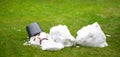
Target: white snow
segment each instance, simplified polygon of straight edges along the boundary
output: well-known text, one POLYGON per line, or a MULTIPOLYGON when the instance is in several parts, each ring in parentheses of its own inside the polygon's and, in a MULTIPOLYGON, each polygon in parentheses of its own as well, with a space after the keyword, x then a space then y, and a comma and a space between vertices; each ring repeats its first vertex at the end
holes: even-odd
POLYGON ((49 33, 53 40, 58 43, 62 43, 64 46, 65 47, 70 47, 74 45, 75 39, 71 34, 69 30, 66 25, 57 25, 59 26, 55 26, 50 29, 50 33, 49 33))
POLYGON ((47 50, 51 51, 60 50, 64 48, 64 47, 62 43, 58 43, 51 41, 47 40, 43 40, 41 45, 42 49, 43 50, 47 50))
POLYGON ((106 36, 105 35, 101 29, 100 25, 96 22, 92 24, 84 27, 82 29, 78 30, 76 40, 76 44, 87 46, 96 47, 103 47, 108 46, 108 45, 106 41, 106 36))

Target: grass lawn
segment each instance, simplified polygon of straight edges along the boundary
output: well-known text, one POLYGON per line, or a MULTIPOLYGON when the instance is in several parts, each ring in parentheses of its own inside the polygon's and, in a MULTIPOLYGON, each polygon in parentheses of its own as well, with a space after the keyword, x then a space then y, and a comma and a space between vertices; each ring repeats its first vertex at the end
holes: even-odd
POLYGON ((0 0, 0 57, 120 57, 120 0, 0 0), (28 40, 27 35, 25 28, 28 24, 32 23, 33 22, 38 22, 42 28, 45 32, 49 33, 49 29, 53 26, 60 24, 64 24, 67 25, 70 30, 71 34, 76 37, 76 32, 82 27, 92 23, 97 22, 101 25, 101 27, 105 34, 111 35, 111 37, 107 37, 107 41, 109 45, 108 47, 102 48, 96 48, 90 47, 80 46, 80 48, 72 47, 68 48, 64 48, 63 50, 53 52, 49 51, 42 51, 40 47, 38 46, 34 47, 30 46, 24 46, 23 43, 28 40))

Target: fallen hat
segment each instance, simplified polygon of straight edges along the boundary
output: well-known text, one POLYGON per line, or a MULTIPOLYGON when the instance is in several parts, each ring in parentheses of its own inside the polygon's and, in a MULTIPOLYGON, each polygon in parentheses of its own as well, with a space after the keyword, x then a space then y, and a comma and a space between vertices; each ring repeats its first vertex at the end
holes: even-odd
POLYGON ((34 36, 42 32, 42 30, 37 22, 34 22, 32 23, 27 26, 26 25, 26 30, 28 34, 30 40, 30 37, 34 36))

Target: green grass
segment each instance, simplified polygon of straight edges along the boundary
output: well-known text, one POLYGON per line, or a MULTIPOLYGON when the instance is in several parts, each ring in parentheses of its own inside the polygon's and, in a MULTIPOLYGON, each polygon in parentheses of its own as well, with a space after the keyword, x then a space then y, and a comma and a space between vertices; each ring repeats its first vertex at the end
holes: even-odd
POLYGON ((0 57, 120 57, 120 16, 120 1, 118 0, 42 0, 18 0, 0 0, 0 41, 0 57), (90 47, 80 46, 80 48, 72 47, 68 48, 64 48, 63 50, 53 52, 49 51, 42 51, 40 47, 39 46, 35 47, 29 46, 24 46, 23 43, 28 40, 27 35, 25 28, 28 24, 32 23, 33 22, 38 22, 42 28, 45 32, 49 33, 49 29, 53 26, 60 24, 63 24, 67 25, 71 32, 73 36, 76 36, 76 32, 82 27, 92 23, 97 22, 101 25, 101 27, 105 34, 107 34, 111 35, 111 37, 107 37, 107 41, 109 45, 108 47, 102 48, 96 48, 90 47), (17 31, 17 30, 21 30, 22 31, 17 31))

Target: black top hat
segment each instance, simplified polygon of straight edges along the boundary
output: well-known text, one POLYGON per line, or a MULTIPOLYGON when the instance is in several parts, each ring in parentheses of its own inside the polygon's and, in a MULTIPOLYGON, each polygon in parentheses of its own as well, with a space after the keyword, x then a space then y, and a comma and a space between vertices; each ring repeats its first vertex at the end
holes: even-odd
POLYGON ((28 34, 29 38, 38 34, 42 32, 42 30, 37 22, 34 22, 30 24, 26 27, 26 30, 28 34))

